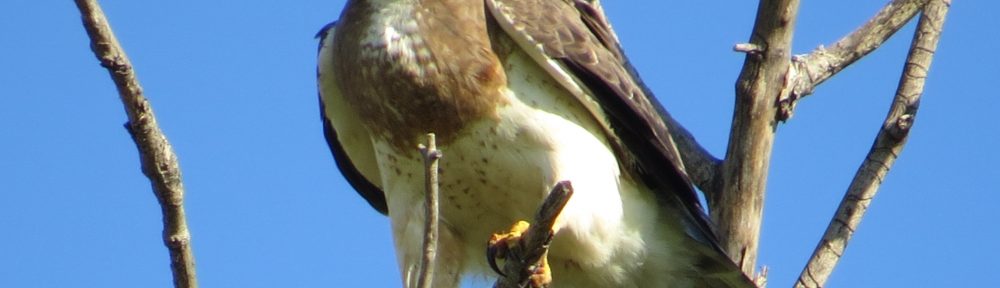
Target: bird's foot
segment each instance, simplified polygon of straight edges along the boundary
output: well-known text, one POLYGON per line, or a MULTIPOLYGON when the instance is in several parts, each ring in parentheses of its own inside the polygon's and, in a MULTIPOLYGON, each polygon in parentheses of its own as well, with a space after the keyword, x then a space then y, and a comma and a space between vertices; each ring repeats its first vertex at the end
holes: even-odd
MULTIPOLYGON (((531 225, 525 221, 517 221, 507 232, 494 234, 489 238, 487 253, 487 259, 490 266, 494 271, 501 275, 506 276, 496 263, 496 259, 506 259, 510 257, 518 257, 515 249, 520 249, 523 245, 524 234, 531 225)), ((551 271, 548 266, 547 255, 544 255, 537 264, 533 268, 529 277, 529 287, 548 287, 552 280, 551 271)))
POLYGON ((522 235, 531 225, 525 221, 517 221, 507 232, 501 233, 493 234, 488 241, 487 254, 487 259, 490 266, 498 274, 506 276, 498 266, 495 259, 506 259, 511 250, 520 245, 522 235))

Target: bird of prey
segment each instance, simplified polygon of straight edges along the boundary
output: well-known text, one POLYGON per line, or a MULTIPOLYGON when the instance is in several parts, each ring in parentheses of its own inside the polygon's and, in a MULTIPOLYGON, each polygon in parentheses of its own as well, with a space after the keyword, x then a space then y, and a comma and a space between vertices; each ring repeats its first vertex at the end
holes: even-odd
POLYGON ((484 245, 491 235, 522 219, 529 219, 550 189, 559 181, 571 181, 575 192, 557 220, 548 259, 553 279, 550 287, 754 287, 719 247, 664 121, 666 112, 642 86, 596 0, 348 0, 339 20, 322 29, 318 61, 318 82, 325 135, 340 171, 374 209, 389 216, 403 287, 414 287, 421 260, 424 219, 424 164, 417 146, 428 132, 434 132, 444 157, 440 159, 440 238, 433 287, 457 287, 464 274, 489 275, 484 245))

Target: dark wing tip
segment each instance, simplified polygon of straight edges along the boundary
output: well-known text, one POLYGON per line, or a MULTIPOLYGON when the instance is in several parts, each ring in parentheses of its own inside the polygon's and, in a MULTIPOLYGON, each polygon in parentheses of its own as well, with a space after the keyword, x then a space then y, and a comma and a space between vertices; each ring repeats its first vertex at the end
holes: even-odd
POLYGON ((318 39, 322 39, 326 37, 329 32, 337 25, 338 21, 334 21, 332 22, 327 24, 322 27, 314 36, 314 38, 318 39))
MULTIPOLYGON (((383 215, 388 215, 387 205, 384 192, 362 175, 352 163, 343 147, 337 137, 337 133, 328 119, 324 115, 322 118, 324 129, 324 135, 326 139, 337 166, 348 183, 368 202, 370 206, 383 215)), ((321 100, 321 111, 325 110, 321 100)))
POLYGON ((659 201, 666 201, 684 208, 683 221, 694 228, 687 231, 696 240, 709 243, 721 253, 712 224, 701 205, 696 191, 685 171, 665 121, 666 111, 653 95, 642 84, 641 78, 632 70, 600 8, 595 0, 554 1, 544 0, 494 0, 495 19, 520 27, 516 32, 524 35, 537 45, 542 45, 545 54, 550 58, 557 60, 593 93, 600 107, 608 117, 611 134, 620 141, 619 157, 625 159, 624 164, 638 174, 643 182, 655 190, 659 201))
MULTIPOLYGON (((370 206, 383 215, 387 215, 388 211, 384 192, 378 187, 362 175, 353 164, 347 153, 338 138, 337 133, 329 119, 325 113, 325 104, 320 96, 320 108, 321 120, 323 123, 324 135, 339 170, 350 185, 368 202, 370 206)), ((315 37, 320 39, 319 48, 319 53, 323 53, 323 43, 326 37, 330 37, 336 26, 339 21, 334 21, 322 27, 315 37)), ((319 76, 319 71, 317 67, 317 76, 319 76)))

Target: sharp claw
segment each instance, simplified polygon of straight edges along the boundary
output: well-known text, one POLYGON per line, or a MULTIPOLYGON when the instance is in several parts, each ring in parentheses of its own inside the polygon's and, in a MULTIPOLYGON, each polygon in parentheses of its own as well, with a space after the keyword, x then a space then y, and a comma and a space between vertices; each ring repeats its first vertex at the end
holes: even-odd
POLYGON ((500 275, 506 277, 499 267, 496 262, 496 258, 507 258, 509 253, 512 256, 516 256, 510 253, 510 248, 518 246, 517 241, 520 241, 523 233, 527 230, 530 225, 528 222, 522 221, 518 221, 508 231, 503 233, 493 234, 488 242, 487 251, 487 261, 492 270, 496 272, 500 275))
POLYGON ((504 245, 505 247, 506 241, 499 241, 497 242, 488 244, 487 251, 487 257, 488 263, 492 270, 496 272, 502 276, 507 277, 501 270, 498 266, 496 262, 496 257, 501 248, 498 246, 504 245))

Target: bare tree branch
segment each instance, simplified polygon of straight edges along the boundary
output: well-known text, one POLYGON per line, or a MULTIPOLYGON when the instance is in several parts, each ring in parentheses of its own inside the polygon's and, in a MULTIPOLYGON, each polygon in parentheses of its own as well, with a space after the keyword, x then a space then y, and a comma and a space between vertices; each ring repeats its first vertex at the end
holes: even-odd
POLYGON ((733 261, 740 265, 745 274, 752 278, 755 267, 765 187, 776 126, 775 116, 776 108, 775 101, 783 90, 790 61, 791 42, 799 4, 799 0, 762 0, 759 5, 754 28, 749 42, 760 51, 748 53, 736 86, 736 102, 727 153, 722 166, 722 189, 717 193, 708 195, 711 217, 717 225, 720 242, 733 261))
POLYGON ((425 165, 425 226, 423 244, 423 256, 421 262, 417 287, 422 288, 427 288, 432 287, 434 270, 436 263, 436 254, 438 246, 439 202, 439 182, 438 163, 443 154, 436 147, 436 141, 434 132, 427 134, 428 143, 425 147, 422 143, 419 148, 425 165))
POLYGON ((789 72, 793 74, 790 93, 782 94, 779 102, 778 121, 785 121, 791 117, 798 100, 810 94, 820 84, 853 63, 876 49, 910 20, 929 0, 894 0, 888 4, 862 26, 839 40, 828 48, 821 46, 806 55, 798 55, 793 58, 793 65, 789 72))
POLYGON ((910 129, 913 125, 925 82, 950 4, 950 0, 931 0, 925 7, 912 43, 894 99, 893 103, 872 147, 858 170, 841 203, 811 258, 799 277, 795 287, 822 287, 845 251, 847 244, 863 217, 884 178, 904 147, 910 129))
POLYGON ((721 168, 722 161, 714 156, 702 146, 697 141, 689 131, 669 115, 665 115, 664 119, 680 155, 686 172, 693 182, 706 196, 706 198, 713 198, 709 195, 718 194, 721 186, 721 168))
POLYGON ((84 26, 91 40, 91 48, 103 67, 107 69, 116 86, 126 111, 128 120, 125 126, 138 148, 143 172, 149 179, 162 210, 164 226, 163 239, 169 251, 173 275, 174 287, 197 288, 194 257, 190 244, 191 238, 187 225, 183 204, 184 190, 178 160, 168 141, 158 126, 151 107, 146 99, 130 62, 113 33, 103 12, 95 0, 75 0, 83 19, 84 26))
POLYGON ((558 183, 550 192, 537 211, 531 225, 521 240, 521 245, 513 246, 506 256, 507 260, 503 268, 503 275, 497 279, 493 287, 498 288, 517 288, 526 287, 535 269, 546 254, 554 233, 552 228, 557 218, 574 192, 570 181, 563 181, 558 183))

